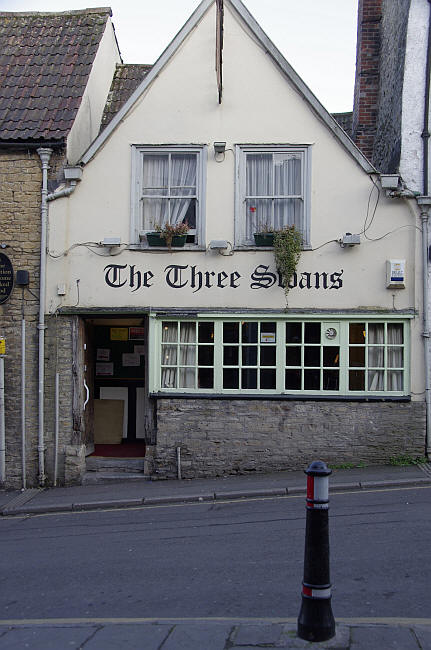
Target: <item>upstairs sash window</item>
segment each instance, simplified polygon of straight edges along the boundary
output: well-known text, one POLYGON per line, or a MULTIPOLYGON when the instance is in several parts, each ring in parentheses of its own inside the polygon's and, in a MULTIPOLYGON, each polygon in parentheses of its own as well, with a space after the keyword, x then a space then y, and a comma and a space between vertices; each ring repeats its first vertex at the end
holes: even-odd
POLYGON ((304 244, 308 244, 308 217, 309 203, 308 199, 309 189, 308 152, 306 148, 298 148, 282 147, 271 150, 271 147, 238 147, 239 187, 237 229, 237 245, 253 245, 254 241, 253 234, 267 230, 277 230, 293 225, 302 233, 304 244))
POLYGON ((135 235, 137 240, 145 238, 145 233, 150 232, 169 224, 174 226, 183 223, 187 223, 189 230, 187 237, 187 243, 198 243, 200 228, 200 206, 202 178, 201 164, 202 152, 201 148, 193 148, 189 150, 178 148, 169 150, 162 147, 136 148, 138 158, 136 175, 137 197, 137 204, 135 208, 135 235))

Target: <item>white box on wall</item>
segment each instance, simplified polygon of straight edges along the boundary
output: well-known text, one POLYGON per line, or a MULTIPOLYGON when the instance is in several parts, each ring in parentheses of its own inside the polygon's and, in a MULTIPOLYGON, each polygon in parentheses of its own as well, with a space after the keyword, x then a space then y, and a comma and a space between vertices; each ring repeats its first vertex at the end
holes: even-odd
POLYGON ((392 259, 386 261, 386 284, 387 288, 405 288, 405 281, 406 261, 399 259, 392 259))

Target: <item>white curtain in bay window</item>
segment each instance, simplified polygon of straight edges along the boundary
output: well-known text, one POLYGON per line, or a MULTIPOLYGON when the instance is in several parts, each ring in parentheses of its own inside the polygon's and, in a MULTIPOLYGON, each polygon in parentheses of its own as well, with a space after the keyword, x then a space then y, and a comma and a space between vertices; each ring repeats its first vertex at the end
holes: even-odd
POLYGON ((384 391, 384 324, 382 323, 368 324, 368 389, 371 391, 384 391))
POLYGON ((196 324, 193 322, 182 322, 180 326, 180 352, 179 365, 184 367, 180 367, 179 386, 181 388, 195 388, 196 362, 196 324))
POLYGON ((387 341, 388 345, 387 352, 387 364, 389 369, 387 372, 387 389, 391 391, 403 391, 403 381, 404 351, 402 346, 404 342, 403 337, 403 326, 401 323, 387 324, 387 341), (397 368, 400 370, 395 370, 397 368))
POLYGON ((162 388, 177 388, 177 352, 178 330, 178 324, 175 322, 163 322, 162 327, 161 366, 173 366, 171 367, 162 367, 161 372, 161 384, 162 388))

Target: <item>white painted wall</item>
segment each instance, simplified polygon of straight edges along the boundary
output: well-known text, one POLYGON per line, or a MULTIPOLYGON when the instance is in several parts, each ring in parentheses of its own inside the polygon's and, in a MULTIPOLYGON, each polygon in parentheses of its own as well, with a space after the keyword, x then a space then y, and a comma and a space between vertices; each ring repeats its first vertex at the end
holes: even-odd
POLYGON ((67 139, 67 158, 69 164, 75 164, 83 154, 90 144, 98 136, 103 111, 114 74, 116 64, 122 63, 111 20, 109 17, 89 77, 75 121, 67 139))
POLYGON ((425 83, 425 76, 427 52, 428 29, 430 10, 430 6, 427 0, 411 0, 406 45, 404 80, 402 99, 402 139, 400 169, 401 176, 409 188, 423 194, 423 142, 421 135, 423 130, 425 83))
MULTIPOLYGON (((257 143, 310 144, 312 153, 311 240, 313 251, 303 251, 298 272, 341 274, 332 289, 296 288, 289 293, 289 308, 342 310, 351 309, 412 309, 421 304, 421 270, 415 263, 420 243, 417 213, 414 202, 386 198, 382 191, 376 208, 377 192, 368 176, 270 59, 227 8, 225 12, 224 75, 223 104, 218 104, 214 59, 215 12, 212 6, 152 85, 85 168, 83 179, 71 197, 51 202, 49 248, 51 255, 48 265, 47 311, 52 312, 60 305, 87 307, 182 307, 283 309, 286 304, 283 289, 276 287, 253 289, 251 276, 258 265, 267 265, 270 272, 275 273, 274 257, 271 251, 237 251, 230 257, 207 251, 158 252, 125 250, 116 256, 101 248, 88 249, 87 242, 98 242, 109 236, 120 236, 123 242, 129 242, 131 182, 131 145, 136 144, 202 144, 208 146, 206 189, 206 245, 212 238, 233 241, 235 200, 234 144, 257 143), (235 288, 230 286, 195 289, 189 285, 193 265, 196 272, 235 273, 235 288), (407 259, 407 288, 398 291, 386 289, 385 265, 388 258, 407 259), (336 241, 346 232, 362 232, 366 222, 369 226, 360 246, 343 250, 336 241), (171 288, 166 281, 168 265, 183 265, 184 288, 171 288), (125 266, 121 270, 124 287, 112 288, 105 281, 107 267, 114 264, 125 266), (129 287, 130 266, 133 272, 152 272, 151 287, 129 287), (215 163, 212 147, 213 141, 227 141, 225 162, 215 163), (64 298, 57 295, 57 283, 66 283, 68 291, 64 298)), ((413 353, 420 369, 420 349, 415 341, 413 353)))

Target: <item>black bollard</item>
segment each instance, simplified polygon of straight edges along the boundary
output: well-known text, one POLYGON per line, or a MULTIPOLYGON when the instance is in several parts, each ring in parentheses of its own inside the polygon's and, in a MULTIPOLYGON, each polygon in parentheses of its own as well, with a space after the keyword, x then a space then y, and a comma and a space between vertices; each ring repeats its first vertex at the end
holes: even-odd
POLYGON ((302 603, 297 625, 297 634, 299 638, 314 642, 324 641, 332 638, 335 634, 335 623, 331 606, 331 590, 329 564, 328 496, 329 490, 329 476, 332 472, 323 461, 313 461, 305 472, 307 476, 306 525, 304 563, 304 575, 302 593, 302 603))

